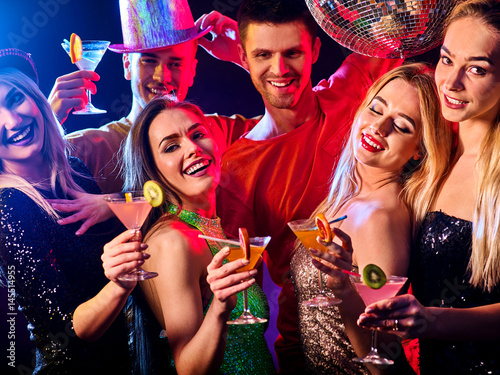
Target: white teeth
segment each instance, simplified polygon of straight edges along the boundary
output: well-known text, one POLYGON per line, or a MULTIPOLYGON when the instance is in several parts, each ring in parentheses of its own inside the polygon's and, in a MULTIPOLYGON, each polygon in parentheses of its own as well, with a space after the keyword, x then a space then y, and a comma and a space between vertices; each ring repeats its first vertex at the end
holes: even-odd
POLYGON ((152 92, 157 95, 166 95, 168 91, 159 89, 154 88, 150 88, 151 92, 152 92))
POLYGON ((283 82, 278 82, 270 81, 271 85, 275 86, 276 87, 284 87, 288 86, 291 82, 291 81, 285 83, 283 82))
POLYGON ((453 99, 447 96, 448 101, 453 104, 458 105, 460 105, 466 103, 466 102, 458 100, 453 99))
POLYGON ((12 142, 18 142, 20 141, 28 135, 30 131, 30 127, 27 127, 23 132, 14 138, 13 137, 12 142))
POLYGON ((185 173, 186 173, 189 175, 193 174, 199 169, 205 167, 209 165, 209 160, 205 160, 201 162, 194 165, 187 169, 185 173))
POLYGON ((364 135, 363 136, 363 137, 366 143, 375 148, 379 150, 383 150, 384 149, 379 146, 374 142, 368 138, 364 135))

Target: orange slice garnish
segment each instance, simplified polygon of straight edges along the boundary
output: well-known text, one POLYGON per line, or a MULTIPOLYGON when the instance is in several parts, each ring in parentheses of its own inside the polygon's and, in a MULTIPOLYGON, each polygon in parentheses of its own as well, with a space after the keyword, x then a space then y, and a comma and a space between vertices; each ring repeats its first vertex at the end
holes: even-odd
POLYGON ((240 246, 243 251, 244 257, 244 259, 249 260, 250 260, 250 242, 248 232, 246 228, 239 228, 239 238, 240 246))
POLYGON ((315 222, 316 226, 318 227, 319 235, 325 242, 331 242, 333 238, 333 233, 329 224, 328 221, 323 213, 319 213, 316 215, 315 222))
POLYGON ((71 61, 73 64, 82 59, 82 44, 81 39, 77 34, 73 33, 72 32, 70 39, 70 55, 71 61))

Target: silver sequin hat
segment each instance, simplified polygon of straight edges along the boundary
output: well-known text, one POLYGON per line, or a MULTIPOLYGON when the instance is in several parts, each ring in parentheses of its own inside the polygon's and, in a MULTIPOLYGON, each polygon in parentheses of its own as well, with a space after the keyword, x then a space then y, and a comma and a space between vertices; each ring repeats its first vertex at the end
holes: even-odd
POLYGON ((114 44, 109 47, 110 50, 120 53, 153 51, 189 41, 202 37, 212 29, 212 25, 200 31, 195 25, 193 17, 190 9, 187 0, 119 0, 123 39, 123 44, 114 44))

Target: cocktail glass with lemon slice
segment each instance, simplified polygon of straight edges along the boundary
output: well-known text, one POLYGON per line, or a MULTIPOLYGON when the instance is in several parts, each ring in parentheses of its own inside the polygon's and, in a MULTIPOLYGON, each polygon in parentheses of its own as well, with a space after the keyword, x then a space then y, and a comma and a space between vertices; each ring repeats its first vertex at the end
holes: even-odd
MULTIPOLYGON (((135 235, 130 241, 141 241, 141 234, 140 230, 152 207, 152 205, 145 199, 143 191, 131 191, 129 192, 117 193, 104 196, 104 199, 110 208, 127 229, 135 230, 135 235)), ((118 276, 118 280, 133 281, 140 281, 158 276, 158 274, 154 272, 146 272, 139 267, 129 273, 118 276)))
MULTIPOLYGON (((72 34, 70 41, 65 39, 61 45, 70 57, 73 63, 75 63, 80 70, 87 70, 94 71, 101 60, 110 43, 109 41, 93 40, 87 40, 81 41, 77 34, 72 34)), ((89 90, 87 90, 88 101, 87 105, 82 109, 77 111, 73 111, 73 114, 99 114, 106 113, 106 110, 98 109, 93 106, 91 102, 91 94, 89 90)))
MULTIPOLYGON (((202 235, 198 237, 218 242, 221 246, 230 248, 230 253, 227 257, 227 260, 231 262, 243 258, 249 259, 250 264, 240 268, 235 272, 242 272, 250 270, 254 268, 267 245, 272 237, 258 237, 242 239, 242 236, 240 232, 240 240, 221 239, 202 235), (247 241, 246 245, 242 245, 242 241, 247 241)), ((226 322, 228 323, 226 324, 235 325, 263 323, 267 322, 267 319, 260 318, 253 315, 250 311, 249 307, 247 289, 243 290, 243 312, 237 319, 226 322)))

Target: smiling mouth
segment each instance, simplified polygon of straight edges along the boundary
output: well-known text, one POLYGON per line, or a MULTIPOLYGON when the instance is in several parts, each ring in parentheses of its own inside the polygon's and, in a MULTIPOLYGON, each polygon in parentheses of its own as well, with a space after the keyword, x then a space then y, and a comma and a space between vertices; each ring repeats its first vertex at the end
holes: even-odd
POLYGON ((33 133, 33 126, 32 124, 27 126, 23 129, 9 138, 6 143, 10 144, 14 144, 19 143, 28 139, 32 137, 33 133))
POLYGON ((385 150, 385 149, 381 147, 376 143, 370 139, 364 134, 361 136, 363 137, 363 141, 372 147, 378 150, 385 150))
POLYGON ((174 89, 169 90, 164 86, 162 87, 148 87, 148 90, 154 94, 154 95, 163 96, 167 96, 176 97, 176 90, 174 89))
POLYGON ((468 103, 468 102, 455 99, 452 98, 446 95, 444 95, 447 101, 452 104, 455 105, 463 105, 468 103))
POLYGON ((209 161, 211 160, 204 160, 200 162, 193 165, 186 169, 184 173, 185 173, 189 175, 193 175, 206 169, 207 169, 211 162, 209 161))
POLYGON ((273 87, 282 88, 288 87, 289 86, 293 83, 294 79, 292 79, 286 82, 280 82, 272 81, 268 81, 273 87))

